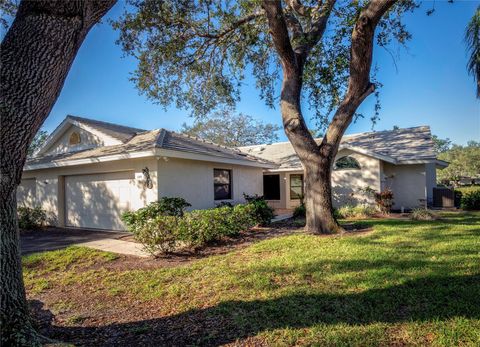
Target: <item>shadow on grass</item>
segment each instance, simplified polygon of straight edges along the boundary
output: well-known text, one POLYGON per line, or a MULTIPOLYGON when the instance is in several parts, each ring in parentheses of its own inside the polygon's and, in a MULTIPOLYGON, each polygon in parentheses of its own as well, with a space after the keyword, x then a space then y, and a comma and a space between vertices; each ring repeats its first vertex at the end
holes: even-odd
POLYGON ((287 328, 308 328, 318 324, 333 325, 341 323, 354 326, 381 322, 386 323, 409 322, 425 322, 459 317, 480 319, 480 275, 462 276, 430 277, 407 282, 401 285, 355 293, 309 294, 300 293, 267 300, 239 301, 220 302, 217 306, 190 310, 183 313, 154 319, 92 327, 63 327, 52 325, 53 314, 41 309, 42 302, 31 302, 37 317, 44 317, 42 332, 53 338, 78 345, 178 346, 191 345, 201 345, 216 346, 256 335, 269 330, 287 328))

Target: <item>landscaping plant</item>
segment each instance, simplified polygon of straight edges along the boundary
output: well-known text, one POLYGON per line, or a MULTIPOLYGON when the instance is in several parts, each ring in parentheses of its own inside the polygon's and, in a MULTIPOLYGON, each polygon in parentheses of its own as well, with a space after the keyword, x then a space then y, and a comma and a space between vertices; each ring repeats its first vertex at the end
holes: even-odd
POLYGON ((460 202, 460 206, 462 209, 469 210, 480 210, 480 190, 471 190, 473 191, 468 191, 462 195, 460 202))
POLYGON ((42 209, 38 206, 33 208, 27 207, 17 207, 18 219, 18 224, 20 229, 26 230, 30 230, 38 228, 45 226, 47 220, 47 216, 46 211, 42 209))
POLYGON ((413 220, 426 220, 426 221, 430 220, 434 220, 438 219, 438 215, 434 212, 430 210, 423 208, 415 208, 417 209, 413 209, 410 218, 413 220))
POLYGON ((253 195, 251 196, 244 193, 244 197, 248 204, 252 205, 254 208, 254 212, 257 221, 260 225, 264 226, 270 224, 272 219, 275 217, 273 208, 269 206, 263 196, 253 195))

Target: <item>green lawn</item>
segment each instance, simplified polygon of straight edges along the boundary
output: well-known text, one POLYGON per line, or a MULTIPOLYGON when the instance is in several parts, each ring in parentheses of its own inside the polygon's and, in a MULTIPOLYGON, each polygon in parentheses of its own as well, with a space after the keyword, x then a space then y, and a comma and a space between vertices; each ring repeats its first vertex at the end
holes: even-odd
POLYGON ((24 257, 25 280, 29 298, 43 302, 45 307, 57 316, 55 326, 46 333, 55 338, 84 345, 113 342, 132 345, 155 341, 159 345, 218 345, 226 343, 256 345, 359 346, 480 346, 480 213, 461 214, 449 213, 439 221, 420 222, 391 220, 368 221, 374 228, 373 232, 363 236, 321 237, 299 233, 263 241, 225 255, 213 256, 170 268, 138 265, 138 269, 120 267, 125 258, 83 248, 73 248, 24 257))

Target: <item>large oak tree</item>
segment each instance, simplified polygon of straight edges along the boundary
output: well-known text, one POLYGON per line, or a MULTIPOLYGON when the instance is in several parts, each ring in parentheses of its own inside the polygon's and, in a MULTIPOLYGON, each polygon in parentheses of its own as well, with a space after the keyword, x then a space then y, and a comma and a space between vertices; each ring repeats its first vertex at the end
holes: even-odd
POLYGON ((1 56, 0 79, 1 83, 0 128, 0 168, 1 172, 0 197, 0 292, 1 296, 0 315, 1 345, 9 346, 32 346, 40 344, 40 337, 31 325, 23 282, 20 256, 18 224, 16 210, 16 191, 21 179, 23 167, 32 141, 57 99, 76 54, 91 27, 100 20, 116 1, 114 0, 38 1, 21 1, 14 20, 1 44, 1 56))
POLYGON ((305 176, 305 200, 307 212, 306 230, 316 233, 328 233, 342 231, 333 215, 331 192, 331 169, 342 137, 363 100, 375 91, 371 70, 374 43, 386 47, 394 37, 402 44, 411 37, 401 22, 403 12, 415 9, 417 4, 409 0, 355 0, 299 0, 231 1, 211 0, 205 1, 167 0, 162 2, 133 0, 130 9, 113 27, 120 29, 120 42, 126 52, 138 58, 139 64, 133 78, 139 90, 152 99, 164 105, 174 102, 177 107, 189 107, 198 118, 221 105, 234 105, 239 99, 241 85, 246 73, 254 75, 261 96, 270 107, 276 104, 279 96, 284 129, 303 165, 305 176), (325 125, 325 137, 318 144, 307 127, 302 111, 302 96, 314 113, 319 124, 325 125))

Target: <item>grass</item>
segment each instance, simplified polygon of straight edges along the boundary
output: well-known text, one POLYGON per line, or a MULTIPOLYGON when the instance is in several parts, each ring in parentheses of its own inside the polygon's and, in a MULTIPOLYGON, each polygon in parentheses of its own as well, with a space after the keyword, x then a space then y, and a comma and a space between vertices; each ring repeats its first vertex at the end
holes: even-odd
MULTIPOLYGON (((82 285, 84 297, 100 307, 116 305, 123 315, 111 314, 103 324, 122 332, 135 334, 135 342, 145 336, 146 341, 161 341, 165 344, 217 345, 223 343, 262 344, 280 346, 294 345, 317 346, 478 346, 480 342, 480 213, 459 214, 449 213, 434 221, 386 220, 365 221, 374 227, 374 233, 356 237, 320 237, 301 233, 263 241, 225 255, 214 256, 172 268, 144 268, 116 271, 96 267, 91 270, 91 264, 122 261, 107 253, 76 247, 24 257, 26 288, 31 297, 41 296, 47 305, 54 306, 55 302, 48 302, 49 294, 56 290, 69 291, 82 285), (125 317, 126 312, 135 310, 131 317, 125 317)), ((68 303, 56 304, 71 309, 66 325, 82 324, 78 317, 105 315, 105 311, 94 313, 93 307, 87 314, 78 310, 86 305, 77 298, 68 303)), ((92 333, 105 334, 107 327, 98 326, 92 333)))

